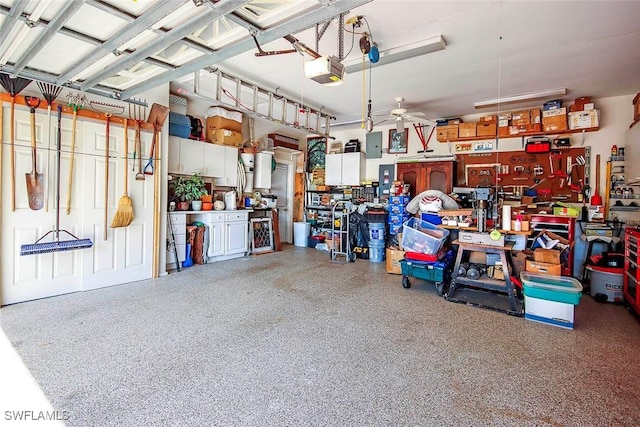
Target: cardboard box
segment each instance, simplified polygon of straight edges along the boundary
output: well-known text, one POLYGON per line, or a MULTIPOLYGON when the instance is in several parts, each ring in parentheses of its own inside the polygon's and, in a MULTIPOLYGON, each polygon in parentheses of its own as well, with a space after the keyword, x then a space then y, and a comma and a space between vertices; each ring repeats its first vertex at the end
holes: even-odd
POLYGON ((543 129, 545 132, 564 131, 568 129, 568 123, 566 115, 557 115, 550 117, 543 117, 542 120, 543 129))
POLYGON ((510 123, 510 120, 508 119, 502 119, 498 121, 498 127, 508 127, 510 123))
POLYGON ((544 115, 544 111, 551 111, 556 109, 560 109, 562 106, 562 101, 560 100, 553 100, 547 102, 543 104, 543 113, 544 115))
POLYGON ((517 111, 512 113, 512 117, 511 121, 512 125, 516 126, 525 125, 531 124, 530 110, 524 110, 522 111, 517 111))
POLYGON ((498 120, 511 120, 512 118, 512 114, 510 113, 502 113, 498 115, 498 120))
POLYGON ((599 110, 590 110, 588 111, 582 111, 570 112, 568 115, 569 129, 583 129, 595 127, 599 127, 599 110))
POLYGON ((534 108, 530 110, 530 116, 531 124, 536 124, 541 123, 541 110, 538 108, 534 108))
POLYGON ((206 136, 207 142, 221 145, 234 146, 238 147, 242 146, 243 140, 241 133, 225 129, 208 129, 206 136))
POLYGON ((468 123, 460 123, 458 126, 458 136, 459 138, 470 137, 475 137, 476 135, 476 124, 475 122, 472 122, 468 123))
POLYGON ((556 264, 561 264, 561 258, 560 260, 561 251, 553 249, 536 248, 533 253, 534 261, 543 263, 556 264))
POLYGON ((552 117, 556 116, 565 115, 565 117, 567 113, 566 108, 562 107, 564 108, 559 108, 548 110, 543 110, 542 115, 543 119, 547 117, 552 117))
POLYGON ((525 302, 525 319, 568 329, 574 329, 574 310, 575 306, 571 304, 531 297, 525 294, 524 298, 525 302))
POLYGON ((469 256, 469 261, 470 263, 481 264, 486 264, 487 262, 487 257, 485 252, 475 251, 470 251, 469 256))
POLYGON ((392 248, 386 248, 386 269, 387 273, 394 274, 402 274, 402 271, 400 262, 404 257, 405 251, 400 250, 392 248))
POLYGON ((240 122, 220 116, 213 116, 206 119, 206 124, 207 132, 208 134, 210 129, 227 129, 236 132, 242 132, 242 122, 240 122))
POLYGON ((506 127, 499 127, 499 136, 504 137, 516 136, 522 134, 534 132, 541 132, 542 128, 542 124, 538 123, 539 124, 534 124, 515 126, 514 125, 506 127))
POLYGON ((484 122, 482 123, 477 123, 476 136, 479 137, 495 137, 497 133, 497 122, 484 122))
POLYGON ((454 125, 438 126, 436 127, 437 139, 440 142, 447 142, 458 138, 458 124, 454 125))
POLYGON ((526 260, 525 265, 525 270, 529 272, 545 274, 560 276, 561 274, 561 264, 553 264, 535 261, 533 260, 526 260))
POLYGON ((488 115, 490 116, 486 116, 480 117, 479 121, 482 122, 493 122, 498 121, 498 116, 496 115, 488 115))

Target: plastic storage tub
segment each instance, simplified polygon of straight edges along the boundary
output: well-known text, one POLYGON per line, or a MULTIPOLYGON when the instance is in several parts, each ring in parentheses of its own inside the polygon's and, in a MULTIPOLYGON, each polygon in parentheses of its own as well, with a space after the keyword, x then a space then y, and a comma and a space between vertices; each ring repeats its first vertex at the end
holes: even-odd
POLYGON ((179 114, 174 112, 169 112, 169 134, 175 136, 183 138, 189 138, 191 131, 191 121, 187 116, 179 114))
POLYGON ((426 254, 436 254, 442 247, 449 235, 449 230, 439 228, 435 225, 415 217, 413 217, 403 224, 402 246, 405 251, 426 254))
POLYGON ((582 291, 582 285, 578 280, 568 277, 544 275, 527 272, 523 272, 519 275, 522 281, 525 296, 568 304, 577 305, 579 304, 582 291))

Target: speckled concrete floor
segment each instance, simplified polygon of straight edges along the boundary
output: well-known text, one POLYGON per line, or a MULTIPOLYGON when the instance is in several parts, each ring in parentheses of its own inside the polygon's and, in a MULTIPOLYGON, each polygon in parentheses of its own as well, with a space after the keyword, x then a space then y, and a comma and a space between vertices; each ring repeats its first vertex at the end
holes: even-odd
POLYGON ((383 264, 359 260, 347 265, 330 264, 327 253, 285 245, 285 251, 196 267, 158 279, 35 301, 1 308, 0 317, 2 328, 56 409, 69 412, 69 426, 141 425, 316 425, 320 426, 371 425, 564 425, 587 426, 637 425, 640 414, 640 324, 623 306, 598 304, 585 295, 576 310, 576 330, 565 330, 492 311, 451 303, 437 296, 433 284, 415 279, 411 289, 402 289, 400 276, 386 274, 383 264))

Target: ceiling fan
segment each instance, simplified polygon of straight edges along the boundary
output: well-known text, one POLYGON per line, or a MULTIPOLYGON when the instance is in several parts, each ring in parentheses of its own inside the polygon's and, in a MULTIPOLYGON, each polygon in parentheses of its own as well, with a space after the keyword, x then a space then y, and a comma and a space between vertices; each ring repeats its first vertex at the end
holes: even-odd
POLYGON ((425 114, 421 112, 407 112, 407 109, 403 108, 401 104, 404 99, 403 97, 396 97, 395 100, 399 106, 396 108, 391 110, 388 116, 377 124, 392 120, 394 120, 396 124, 396 129, 398 133, 402 133, 404 131, 405 121, 412 122, 417 122, 423 124, 435 126, 436 123, 434 121, 423 118, 425 114))

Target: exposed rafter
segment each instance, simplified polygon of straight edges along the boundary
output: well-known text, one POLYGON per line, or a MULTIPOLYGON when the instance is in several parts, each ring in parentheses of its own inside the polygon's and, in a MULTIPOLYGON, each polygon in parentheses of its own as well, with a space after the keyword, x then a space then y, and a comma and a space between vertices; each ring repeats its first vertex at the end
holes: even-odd
MULTIPOLYGON (((370 2, 372 0, 337 0, 328 5, 307 13, 297 18, 272 27, 262 33, 259 41, 262 45, 276 40, 290 34, 294 34, 314 27, 317 23, 321 23, 334 18, 354 8, 370 2)), ((124 100, 159 85, 166 83, 193 72, 215 64, 239 54, 255 48, 255 41, 248 35, 245 39, 218 51, 214 54, 201 57, 182 66, 173 72, 167 72, 156 77, 152 80, 134 86, 124 91, 121 96, 124 100)))
POLYGON ((168 32, 165 36, 158 39, 137 50, 135 54, 131 55, 122 61, 118 61, 81 83, 81 90, 85 90, 116 74, 120 71, 130 67, 146 57, 154 55, 160 51, 190 34, 196 29, 200 28, 217 19, 248 3, 250 0, 222 0, 216 4, 215 9, 210 10, 200 15, 194 19, 175 28, 168 32))

